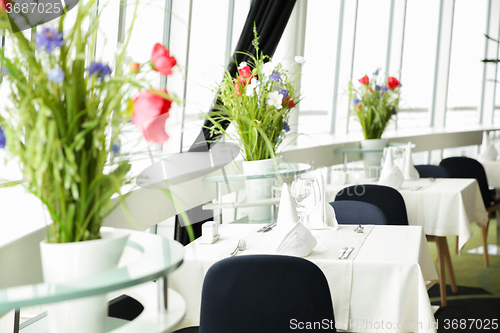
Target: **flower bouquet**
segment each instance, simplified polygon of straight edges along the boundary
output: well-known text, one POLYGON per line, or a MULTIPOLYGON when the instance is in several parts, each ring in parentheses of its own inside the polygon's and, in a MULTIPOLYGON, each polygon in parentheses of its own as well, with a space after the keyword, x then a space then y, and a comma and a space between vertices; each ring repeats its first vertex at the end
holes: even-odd
MULTIPOLYGON (((131 34, 126 39, 113 64, 106 64, 94 59, 94 42, 98 27, 99 18, 95 12, 96 0, 78 2, 76 25, 68 31, 63 31, 64 14, 60 17, 58 27, 45 27, 35 34, 33 40, 26 39, 23 33, 14 33, 15 29, 9 29, 13 47, 10 51, 11 56, 7 56, 4 49, 0 49, 0 66, 4 84, 10 84, 11 96, 5 116, 0 116, 0 141, 11 155, 19 157, 25 183, 30 192, 39 197, 48 209, 53 222, 47 229, 47 241, 57 243, 78 242, 100 238, 100 228, 105 217, 113 208, 112 195, 120 192, 120 187, 129 181, 127 174, 130 169, 130 163, 124 155, 117 155, 110 161, 110 152, 119 150, 116 143, 124 125, 132 120, 148 142, 162 143, 168 139, 165 129, 165 124, 173 98, 165 91, 154 90, 141 76, 141 68, 145 73, 149 67, 134 63, 126 64, 126 50, 131 34), (87 19, 90 23, 89 29, 83 29, 82 24, 87 19)), ((169 76, 176 61, 162 45, 156 44, 153 49, 151 61, 152 69, 169 76)), ((0 7, 0 17, 6 22, 7 12, 0 7)))
POLYGON ((255 37, 253 43, 257 55, 246 53, 250 60, 239 64, 235 79, 227 72, 217 92, 217 99, 222 103, 213 107, 217 110, 208 115, 213 125, 210 129, 215 134, 222 133, 231 138, 234 136, 219 124, 225 121, 233 124, 237 137, 233 138, 238 141, 245 161, 255 161, 274 158, 279 147, 283 142, 285 135, 290 129, 288 124, 290 112, 299 103, 299 98, 296 94, 293 83, 288 72, 281 63, 273 62, 271 58, 262 54, 259 49, 258 37, 254 28, 255 37))
POLYGON ((354 114, 358 119, 362 127, 365 139, 379 139, 392 118, 397 112, 399 101, 399 89, 401 86, 400 82, 394 77, 388 77, 384 82, 377 82, 378 74, 377 70, 371 79, 366 75, 357 81, 361 84, 357 89, 351 81, 349 88, 350 98, 354 107, 354 114))

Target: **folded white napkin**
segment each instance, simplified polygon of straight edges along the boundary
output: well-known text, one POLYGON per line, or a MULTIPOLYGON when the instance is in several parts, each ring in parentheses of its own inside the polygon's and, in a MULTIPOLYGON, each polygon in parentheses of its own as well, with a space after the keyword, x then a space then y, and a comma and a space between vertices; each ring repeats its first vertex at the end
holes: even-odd
POLYGON ((496 160, 498 153, 495 147, 493 142, 491 142, 490 138, 487 132, 483 130, 483 136, 482 143, 480 147, 480 153, 479 157, 482 159, 487 160, 496 160))
POLYGON ((402 166, 402 170, 401 170, 405 181, 406 180, 416 180, 420 178, 419 172, 418 171, 414 166, 412 159, 412 153, 411 142, 408 142, 407 146, 404 153, 402 166))
POLYGON ((394 163, 393 155, 394 147, 388 147, 384 149, 385 151, 385 159, 378 183, 379 185, 383 185, 392 187, 396 189, 400 188, 404 180, 404 177, 400 170, 394 163))
POLYGON ((297 212, 296 204, 294 198, 290 194, 290 192, 286 183, 284 183, 282 188, 277 221, 276 229, 282 231, 287 230, 293 226, 299 219, 297 212))
POLYGON ((320 205, 310 213, 309 218, 309 223, 310 229, 331 229, 338 230, 338 221, 336 220, 335 213, 333 209, 330 204, 326 201, 325 190, 325 181, 323 176, 320 171, 317 171, 317 175, 315 178, 317 179, 320 189, 320 193, 321 197, 320 201, 320 205))
POLYGON ((312 251, 316 245, 317 241, 310 231, 301 222, 296 222, 294 226, 291 227, 284 235, 279 238, 279 241, 275 251, 277 254, 304 257, 308 256, 312 251))

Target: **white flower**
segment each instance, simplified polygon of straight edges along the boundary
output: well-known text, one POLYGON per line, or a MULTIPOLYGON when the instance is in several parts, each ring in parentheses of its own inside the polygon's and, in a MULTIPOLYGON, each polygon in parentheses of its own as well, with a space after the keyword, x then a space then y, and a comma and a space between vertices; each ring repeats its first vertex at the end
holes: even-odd
POLYGON ((263 65, 263 74, 268 77, 271 76, 276 66, 271 60, 263 65))
POLYGON ((238 69, 241 69, 247 66, 248 66, 247 62, 244 61, 240 63, 238 69))
POLYGON ((295 56, 295 62, 296 62, 300 65, 302 65, 306 63, 306 61, 304 57, 300 56, 295 56))
POLYGON ((252 77, 250 82, 247 86, 246 91, 246 96, 250 97, 257 93, 257 96, 260 92, 260 88, 259 81, 254 77, 252 77))
POLYGON ((282 108, 282 105, 283 95, 278 92, 279 91, 275 91, 268 94, 268 99, 266 100, 266 104, 276 107, 278 110, 282 108))

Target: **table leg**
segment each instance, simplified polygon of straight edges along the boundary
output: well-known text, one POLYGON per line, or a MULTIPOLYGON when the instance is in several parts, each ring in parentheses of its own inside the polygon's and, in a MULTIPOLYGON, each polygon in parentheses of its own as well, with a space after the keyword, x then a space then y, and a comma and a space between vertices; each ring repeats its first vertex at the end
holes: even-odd
POLYGON ((483 257, 485 266, 488 267, 489 265, 488 247, 487 240, 487 236, 488 230, 489 220, 488 223, 485 225, 481 227, 481 236, 483 247, 483 257))
POLYGON ((445 265, 445 261, 446 261, 444 257, 445 250, 443 246, 443 242, 439 240, 442 237, 437 237, 436 241, 438 257, 439 258, 438 262, 438 266, 439 280, 440 288, 441 306, 443 307, 447 306, 446 293, 446 280, 445 265))
POLYGON ((158 309, 159 311, 163 311, 168 309, 168 283, 167 276, 163 276, 165 277, 161 277, 155 282, 157 283, 158 303, 158 309))
MULTIPOLYGON (((217 202, 218 204, 222 204, 222 182, 218 181, 217 183, 216 181, 216 190, 217 202)), ((222 209, 218 209, 216 217, 217 222, 219 225, 222 224, 222 209)))
POLYGON ((445 260, 446 269, 447 269, 449 275, 451 287, 453 293, 457 293, 458 291, 453 268, 451 260, 451 258, 447 241, 446 237, 439 237, 441 240, 443 248, 445 252, 444 254, 445 260))
POLYGON ((13 333, 19 333, 20 325, 20 309, 15 309, 14 318, 14 324, 13 333))

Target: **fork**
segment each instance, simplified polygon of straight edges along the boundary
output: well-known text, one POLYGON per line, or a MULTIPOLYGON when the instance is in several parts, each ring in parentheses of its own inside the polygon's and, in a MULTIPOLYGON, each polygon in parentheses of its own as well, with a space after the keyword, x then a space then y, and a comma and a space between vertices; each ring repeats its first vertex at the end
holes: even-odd
POLYGON ((238 243, 234 251, 230 253, 230 256, 236 256, 238 252, 243 251, 246 249, 246 241, 243 239, 239 239, 238 243))

